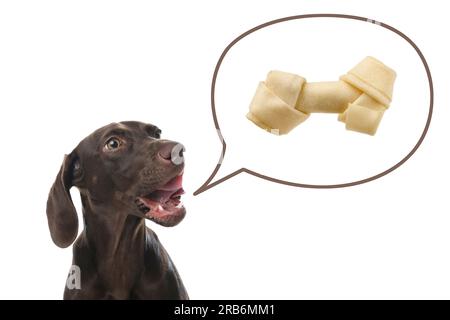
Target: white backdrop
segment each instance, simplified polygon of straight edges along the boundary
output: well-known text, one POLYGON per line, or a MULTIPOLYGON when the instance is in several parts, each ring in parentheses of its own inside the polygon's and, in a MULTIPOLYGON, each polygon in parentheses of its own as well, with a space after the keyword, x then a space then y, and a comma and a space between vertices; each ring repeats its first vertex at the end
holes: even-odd
MULTIPOLYGON (((65 153, 70 152, 81 139, 95 129, 112 121, 137 120, 154 123, 161 127, 165 138, 181 141, 186 145, 185 202, 188 214, 183 223, 170 229, 147 223, 156 231, 177 266, 191 297, 195 299, 288 298, 450 298, 450 206, 447 198, 450 154, 448 150, 449 124, 448 58, 450 51, 442 30, 449 30, 445 4, 437 1, 420 2, 364 1, 298 1, 188 2, 104 1, 26 1, 0 2, 0 108, 1 112, 0 203, 0 298, 60 299, 71 260, 71 249, 58 249, 50 240, 45 213, 46 198, 65 153), (414 40, 429 62, 435 86, 435 111, 429 133, 419 151, 401 168, 382 179, 356 187, 334 190, 309 190, 278 185, 242 174, 196 197, 191 194, 210 176, 222 149, 210 113, 210 83, 216 62, 226 45, 244 31, 272 19, 305 13, 337 13, 359 15, 392 25, 414 40)), ((220 176, 244 166, 281 178, 308 183, 339 182, 375 173, 404 156, 418 138, 425 122, 427 92, 425 75, 416 54, 397 36, 371 23, 322 21, 297 23, 263 31, 237 45, 225 60, 218 79, 217 104, 220 124, 229 147, 220 176), (334 116, 314 116, 286 137, 273 137, 252 125, 244 116, 257 83, 272 68, 303 74, 309 81, 334 80, 365 56, 374 55, 398 71, 392 107, 386 113, 376 137, 369 137, 346 131, 334 116), (298 142, 303 148, 288 150, 301 169, 308 162, 308 170, 296 171, 297 167, 274 151, 298 142), (351 145, 366 150, 361 156, 371 164, 355 161, 351 145), (334 141, 344 141, 348 152, 340 153, 334 141), (281 53, 273 42, 293 51, 281 53), (354 161, 345 171, 338 171, 348 160, 354 161), (243 144, 250 136, 252 143, 248 150, 243 144), (314 150, 304 157, 304 149, 314 150), (266 51, 258 50, 266 43, 266 51)), ((77 191, 72 190, 76 205, 80 209, 77 191)))

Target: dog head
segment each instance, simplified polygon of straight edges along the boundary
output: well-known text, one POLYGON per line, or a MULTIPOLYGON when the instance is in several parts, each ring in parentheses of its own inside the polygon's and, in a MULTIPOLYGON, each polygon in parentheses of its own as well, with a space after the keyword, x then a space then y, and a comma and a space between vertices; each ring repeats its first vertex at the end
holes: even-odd
POLYGON ((184 192, 182 186, 182 178, 184 167, 184 147, 176 142, 160 139, 161 130, 154 125, 130 121, 110 124, 97 130, 83 140, 79 144, 70 154, 65 156, 63 163, 50 192, 47 204, 47 216, 52 239, 59 247, 68 247, 77 237, 78 225, 77 213, 72 202, 69 190, 73 185, 79 189, 83 199, 83 206, 87 205, 94 210, 104 211, 110 214, 129 214, 149 219, 163 226, 175 226, 184 218, 186 211, 180 200, 181 196, 184 192))

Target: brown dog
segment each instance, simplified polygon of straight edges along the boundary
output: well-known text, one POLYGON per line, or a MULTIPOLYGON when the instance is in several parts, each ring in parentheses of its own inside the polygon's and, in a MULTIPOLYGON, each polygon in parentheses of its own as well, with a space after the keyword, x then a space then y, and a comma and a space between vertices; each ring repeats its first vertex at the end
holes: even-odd
POLYGON ((188 299, 187 292, 173 263, 154 232, 145 226, 145 217, 164 226, 175 226, 185 217, 185 209, 179 200, 183 192, 181 181, 184 167, 183 146, 175 142, 160 139, 160 130, 154 125, 131 121, 111 124, 99 129, 84 139, 65 159, 50 192, 47 204, 47 215, 51 236, 56 245, 64 248, 72 244, 78 234, 78 219, 69 191, 72 186, 76 186, 80 191, 83 209, 84 229, 73 246, 73 265, 65 288, 64 299, 188 299))

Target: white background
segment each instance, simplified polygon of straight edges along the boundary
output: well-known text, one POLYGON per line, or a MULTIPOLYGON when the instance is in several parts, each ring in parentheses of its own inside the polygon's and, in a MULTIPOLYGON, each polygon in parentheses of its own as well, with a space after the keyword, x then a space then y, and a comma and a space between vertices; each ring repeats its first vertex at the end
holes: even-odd
MULTIPOLYGON (((0 108, 1 112, 0 205, 0 298, 61 299, 72 250, 57 248, 50 240, 45 213, 47 195, 65 153, 69 153, 81 139, 95 129, 112 121, 139 120, 156 124, 162 128, 164 137, 183 142, 187 146, 184 201, 188 211, 185 221, 175 228, 168 229, 149 223, 159 236, 178 268, 192 299, 323 298, 450 298, 450 207, 448 197, 449 161, 448 142, 449 134, 448 45, 443 31, 450 28, 443 2, 348 1, 313 1, 179 2, 57 1, 26 1, 0 2, 0 108), (216 62, 226 45, 241 33, 264 22, 281 17, 306 13, 338 13, 360 15, 392 25, 414 40, 429 62, 435 86, 435 111, 429 133, 419 151, 403 166, 390 175, 366 185, 338 190, 308 190, 274 184, 243 174, 196 197, 191 194, 208 178, 222 151, 210 114, 210 83, 216 62)), ((414 52, 398 36, 376 26, 359 22, 340 23, 325 21, 264 30, 236 46, 224 62, 218 81, 217 103, 220 123, 229 147, 220 176, 244 166, 278 177, 310 183, 339 182, 376 173, 402 157, 417 140, 425 122, 427 91, 424 72, 414 52), (270 68, 299 73, 311 81, 335 80, 365 55, 374 55, 398 71, 392 107, 387 112, 376 136, 370 137, 346 131, 334 116, 316 116, 284 138, 269 136, 243 118, 257 83, 270 68), (365 149, 362 159, 371 165, 356 164, 353 146, 365 149), (303 148, 288 148, 288 155, 279 153, 298 141, 303 148), (346 160, 355 162, 336 175, 346 160), (269 44, 276 43, 291 51, 286 53, 269 44), (335 146, 334 141, 342 141, 346 153, 335 146), (250 136, 252 143, 248 150, 244 143, 250 136), (266 51, 258 50, 266 40, 266 51), (302 160, 310 164, 305 171, 302 160), (242 73, 236 66, 241 60, 242 73)), ((76 190, 72 190, 78 210, 80 206, 76 190)))

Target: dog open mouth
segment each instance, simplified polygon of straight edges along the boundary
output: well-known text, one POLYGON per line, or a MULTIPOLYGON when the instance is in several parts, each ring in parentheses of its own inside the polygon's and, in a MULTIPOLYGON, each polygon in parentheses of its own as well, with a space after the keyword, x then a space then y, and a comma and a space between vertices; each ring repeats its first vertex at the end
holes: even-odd
POLYGON ((181 202, 181 196, 184 192, 182 185, 182 173, 181 173, 162 186, 150 193, 144 196, 139 197, 136 199, 136 203, 139 209, 145 216, 147 218, 157 223, 168 227, 177 225, 184 217, 186 212, 184 207, 181 202))

